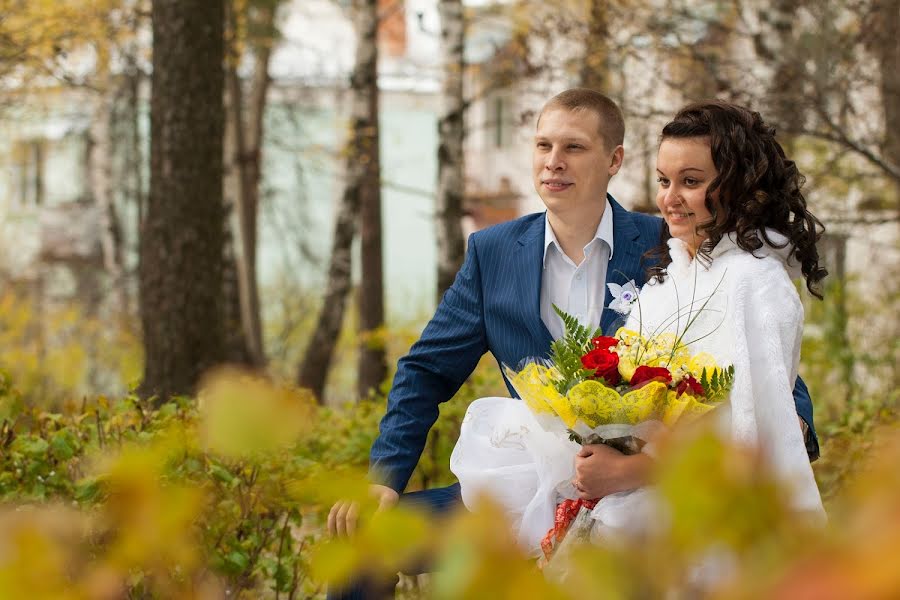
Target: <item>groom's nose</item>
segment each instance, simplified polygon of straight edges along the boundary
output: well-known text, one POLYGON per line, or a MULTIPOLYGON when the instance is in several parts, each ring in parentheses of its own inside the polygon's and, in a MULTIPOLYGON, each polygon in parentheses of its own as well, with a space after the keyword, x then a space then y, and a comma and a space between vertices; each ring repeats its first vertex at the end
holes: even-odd
POLYGON ((565 168, 565 163, 560 151, 556 149, 552 149, 547 155, 545 163, 545 166, 548 170, 555 171, 561 170, 565 168))

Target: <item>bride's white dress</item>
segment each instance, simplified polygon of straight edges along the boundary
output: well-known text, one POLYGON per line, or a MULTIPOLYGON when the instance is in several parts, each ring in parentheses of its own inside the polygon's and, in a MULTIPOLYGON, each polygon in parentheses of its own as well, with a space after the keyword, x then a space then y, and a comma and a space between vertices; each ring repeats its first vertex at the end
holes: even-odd
MULTIPOLYGON (((625 326, 648 335, 665 331, 680 332, 693 320, 684 339, 691 353, 710 352, 720 365, 734 364, 735 378, 728 403, 716 409, 716 420, 722 432, 738 443, 760 448, 777 475, 791 486, 793 504, 797 510, 825 515, 807 455, 792 395, 798 368, 804 308, 791 279, 800 273, 787 259, 788 250, 765 246, 751 256, 726 236, 713 250, 711 263, 693 262, 681 240, 669 240, 671 260, 664 283, 653 281, 645 284, 625 326)), ((472 403, 463 422, 460 438, 451 456, 450 468, 460 481, 464 504, 471 509, 483 494, 502 504, 517 530, 521 545, 536 556, 540 553, 540 541, 552 526, 556 504, 564 498, 577 498, 571 483, 578 446, 561 435, 544 431, 521 400, 507 398, 482 398, 472 403)), ((606 497, 598 503, 592 514, 601 529, 614 534, 617 530, 634 531, 655 523, 652 490, 641 489, 606 497)), ((769 232, 774 243, 784 240, 778 233, 769 232)))

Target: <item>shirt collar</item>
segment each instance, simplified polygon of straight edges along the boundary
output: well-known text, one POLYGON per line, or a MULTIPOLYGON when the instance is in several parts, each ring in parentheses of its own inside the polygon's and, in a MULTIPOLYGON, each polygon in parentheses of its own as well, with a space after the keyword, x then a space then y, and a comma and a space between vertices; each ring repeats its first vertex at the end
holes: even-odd
MULTIPOLYGON (((609 246, 611 259, 614 251, 613 232, 613 221, 612 208, 607 197, 605 204, 604 212, 594 237, 585 248, 585 249, 595 240, 601 240, 609 246)), ((546 266, 546 258, 549 247, 553 244, 560 252, 562 250, 549 222, 549 218, 545 210, 545 231, 544 242, 543 265, 546 266)))

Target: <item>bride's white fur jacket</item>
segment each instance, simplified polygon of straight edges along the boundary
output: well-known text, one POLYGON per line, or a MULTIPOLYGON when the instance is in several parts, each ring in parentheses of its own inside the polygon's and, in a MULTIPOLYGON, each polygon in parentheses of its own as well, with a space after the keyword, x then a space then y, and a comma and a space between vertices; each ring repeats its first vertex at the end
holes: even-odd
MULTIPOLYGON (((671 260, 665 280, 648 282, 640 292, 640 305, 632 308, 628 323, 629 328, 636 329, 639 323, 645 334, 661 327, 668 331, 683 330, 691 317, 700 313, 685 336, 692 354, 703 351, 711 353, 719 364, 734 364, 736 377, 730 394, 730 413, 722 410, 721 423, 734 441, 756 446, 766 455, 775 471, 793 486, 795 508, 824 514, 798 420, 792 393, 798 370, 804 313, 798 293, 792 280, 801 276, 799 265, 789 257, 791 245, 778 248, 766 244, 752 254, 738 247, 731 234, 722 239, 710 253, 711 262, 702 258, 692 259, 681 239, 671 239, 668 243, 671 260), (702 312, 700 307, 710 298, 702 312)), ((777 232, 767 230, 768 238, 777 246, 788 240, 777 232)))

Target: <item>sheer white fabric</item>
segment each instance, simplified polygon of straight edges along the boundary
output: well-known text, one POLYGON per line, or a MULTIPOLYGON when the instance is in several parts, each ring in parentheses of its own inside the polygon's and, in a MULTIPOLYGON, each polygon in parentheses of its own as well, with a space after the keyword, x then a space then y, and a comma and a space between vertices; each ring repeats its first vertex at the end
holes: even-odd
MULTIPOLYGON (((691 324, 684 339, 692 353, 710 352, 720 364, 734 364, 736 376, 728 404, 716 410, 720 431, 736 442, 760 448, 777 474, 792 488, 795 508, 824 517, 820 496, 809 464, 792 394, 798 368, 803 309, 790 277, 797 274, 786 260, 788 251, 765 246, 753 255, 738 248, 731 238, 725 238, 715 247, 710 264, 694 264, 683 243, 675 238, 668 243, 672 260, 665 282, 650 282, 641 290, 639 304, 633 308, 626 326, 647 335, 669 331, 681 333, 691 324)), ((543 431, 521 401, 508 398, 483 398, 472 403, 464 420, 460 438, 451 456, 450 468, 460 481, 464 505, 473 509, 480 494, 488 495, 504 507, 515 525, 522 547, 537 556, 541 539, 553 525, 555 505, 564 498, 576 498, 571 483, 578 446, 563 436, 543 431)), ((652 488, 608 496, 600 501, 592 514, 606 535, 643 529, 650 523, 658 523, 652 488)), ((776 244, 783 239, 772 231, 769 236, 776 244)))

